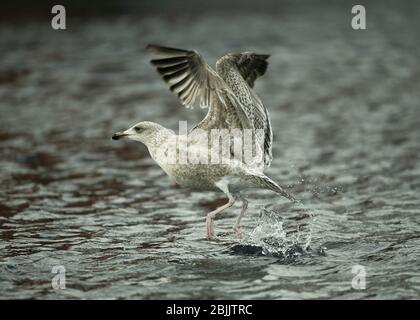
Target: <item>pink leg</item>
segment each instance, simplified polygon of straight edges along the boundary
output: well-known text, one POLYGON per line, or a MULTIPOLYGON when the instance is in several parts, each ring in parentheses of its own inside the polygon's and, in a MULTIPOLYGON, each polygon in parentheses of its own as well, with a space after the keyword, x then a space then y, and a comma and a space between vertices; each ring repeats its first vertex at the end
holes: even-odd
POLYGON ((226 209, 230 207, 234 204, 235 200, 232 196, 233 195, 228 194, 229 200, 227 203, 216 209, 208 214, 206 220, 206 239, 209 240, 213 235, 214 237, 214 230, 213 221, 216 215, 226 209))
POLYGON ((240 213, 233 227, 233 229, 239 238, 240 236, 241 238, 241 228, 240 223, 242 218, 246 211, 248 207, 248 201, 243 197, 241 197, 242 203, 242 208, 240 213))

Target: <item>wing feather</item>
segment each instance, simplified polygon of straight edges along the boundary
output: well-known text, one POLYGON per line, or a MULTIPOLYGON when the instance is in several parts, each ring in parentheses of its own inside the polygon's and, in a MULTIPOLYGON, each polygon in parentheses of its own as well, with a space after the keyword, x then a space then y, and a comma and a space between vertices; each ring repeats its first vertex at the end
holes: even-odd
POLYGON ((148 45, 146 50, 165 56, 166 58, 154 59, 150 62, 157 67, 157 70, 164 80, 166 82, 170 84, 170 90, 177 95, 184 106, 189 107, 194 105, 198 97, 201 97, 201 105, 209 106, 210 102, 210 90, 214 90, 225 85, 223 80, 208 66, 198 52, 191 50, 186 50, 152 45, 148 45))
MULTIPOLYGON (((169 83, 169 88, 187 108, 193 106, 199 98, 201 107, 209 107, 209 111, 206 117, 193 129, 198 128, 209 130, 215 128, 229 128, 238 124, 245 129, 264 129, 265 137, 256 137, 263 147, 265 157, 264 162, 267 166, 271 160, 271 141, 272 137, 271 126, 267 110, 255 94, 249 89, 253 102, 253 106, 250 111, 248 106, 242 105, 237 93, 232 90, 220 76, 213 69, 209 67, 198 52, 191 50, 187 50, 151 45, 147 45, 147 50, 163 56, 163 58, 150 60, 165 82, 169 83)), ((256 78, 264 74, 266 70, 268 55, 257 55, 253 53, 238 54, 237 66, 240 74, 251 88, 256 78)))
POLYGON ((257 78, 265 74, 268 64, 267 60, 270 55, 262 54, 258 54, 251 52, 244 52, 237 54, 230 54, 234 59, 237 69, 240 75, 246 83, 240 89, 233 89, 235 95, 243 97, 243 111, 248 119, 249 119, 254 129, 264 129, 263 134, 257 133, 256 137, 264 156, 264 166, 267 167, 271 164, 272 156, 272 132, 270 119, 268 111, 252 89, 257 78))

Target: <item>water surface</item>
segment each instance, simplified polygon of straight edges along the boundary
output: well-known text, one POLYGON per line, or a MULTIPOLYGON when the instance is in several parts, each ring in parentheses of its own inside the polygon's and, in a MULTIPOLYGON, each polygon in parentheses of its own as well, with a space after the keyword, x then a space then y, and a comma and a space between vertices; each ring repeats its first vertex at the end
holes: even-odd
POLYGON ((67 31, 53 32, 48 23, 2 24, 0 30, 0 50, 2 54, 0 73, 0 298, 82 298, 182 298, 300 299, 305 298, 420 298, 420 233, 419 218, 420 158, 420 101, 418 87, 420 72, 418 57, 419 6, 397 7, 377 5, 369 11, 368 30, 355 32, 349 26, 349 8, 333 7, 326 10, 296 6, 283 7, 276 14, 213 15, 190 18, 141 17, 99 18, 73 21, 67 31), (249 191, 250 211, 243 221, 244 239, 238 240, 231 230, 239 205, 228 210, 215 221, 217 237, 213 242, 204 240, 206 212, 224 203, 223 194, 185 190, 175 185, 153 162, 141 144, 110 140, 112 133, 142 120, 155 121, 176 130, 179 120, 187 120, 192 126, 203 117, 203 111, 183 109, 154 71, 142 49, 149 42, 198 49, 212 63, 225 52, 251 50, 271 54, 269 70, 257 83, 256 90, 271 113, 274 135, 274 161, 267 173, 300 199, 304 206, 297 207, 264 191, 249 191), (57 265, 66 267, 66 290, 53 290, 51 268, 57 265), (351 285, 354 265, 362 265, 366 271, 366 290, 354 290, 351 285))

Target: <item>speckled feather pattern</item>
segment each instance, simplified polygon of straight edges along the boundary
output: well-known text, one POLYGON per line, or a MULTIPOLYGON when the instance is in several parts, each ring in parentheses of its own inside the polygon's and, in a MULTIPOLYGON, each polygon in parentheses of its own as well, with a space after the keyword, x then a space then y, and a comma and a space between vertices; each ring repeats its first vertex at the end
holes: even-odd
MULTIPOLYGON (((219 181, 227 179, 230 192, 237 192, 250 187, 265 188, 283 194, 282 188, 263 174, 263 169, 271 163, 272 136, 270 120, 267 111, 261 101, 252 90, 255 79, 265 73, 268 55, 258 55, 248 52, 240 54, 227 54, 218 60, 216 64, 216 71, 209 67, 199 53, 195 51, 150 45, 146 49, 165 57, 151 60, 161 76, 170 86, 170 90, 175 93, 186 107, 192 106, 199 97, 209 108, 206 117, 190 131, 186 137, 175 137, 179 139, 187 139, 184 148, 195 148, 210 161, 211 147, 210 139, 201 139, 199 133, 203 131, 209 133, 213 129, 263 129, 262 134, 255 131, 254 143, 264 155, 263 160, 250 166, 236 160, 227 164, 194 164, 182 162, 176 160, 168 162, 166 157, 160 157, 159 150, 163 148, 174 148, 173 133, 159 125, 154 128, 152 134, 142 141, 148 147, 152 157, 160 165, 164 171, 180 185, 197 190, 217 190, 219 181)), ((180 152, 179 144, 176 144, 176 158, 180 152)))

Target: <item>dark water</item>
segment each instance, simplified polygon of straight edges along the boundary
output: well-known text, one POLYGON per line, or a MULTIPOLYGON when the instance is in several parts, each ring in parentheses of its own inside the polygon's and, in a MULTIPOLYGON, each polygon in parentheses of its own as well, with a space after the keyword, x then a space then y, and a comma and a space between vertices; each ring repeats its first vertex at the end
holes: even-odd
POLYGON ((277 299, 302 298, 419 298, 420 288, 420 197, 420 112, 418 51, 419 6, 398 7, 377 5, 368 8, 368 31, 353 31, 350 27, 350 7, 338 6, 325 11, 320 8, 286 7, 271 15, 204 16, 189 19, 153 17, 138 19, 132 16, 117 18, 73 20, 66 31, 51 31, 49 24, 41 21, 18 25, 2 24, 0 28, 0 50, 2 54, 0 69, 0 298, 273 298, 277 299), (193 192, 176 187, 152 161, 141 144, 110 140, 111 133, 143 120, 155 121, 177 130, 178 120, 188 120, 192 126, 204 115, 200 110, 184 110, 154 72, 141 48, 149 42, 199 49, 211 63, 226 51, 254 50, 271 54, 269 71, 255 88, 271 113, 274 135, 274 161, 267 173, 300 198, 305 206, 297 207, 264 191, 250 191, 251 207, 243 223, 245 237, 239 241, 230 230, 240 207, 229 209, 215 221, 217 239, 204 241, 205 214, 225 201, 222 194, 193 192), (53 290, 51 268, 58 265, 66 268, 66 290, 53 290), (366 289, 352 289, 352 269, 356 264, 366 268, 366 289))

